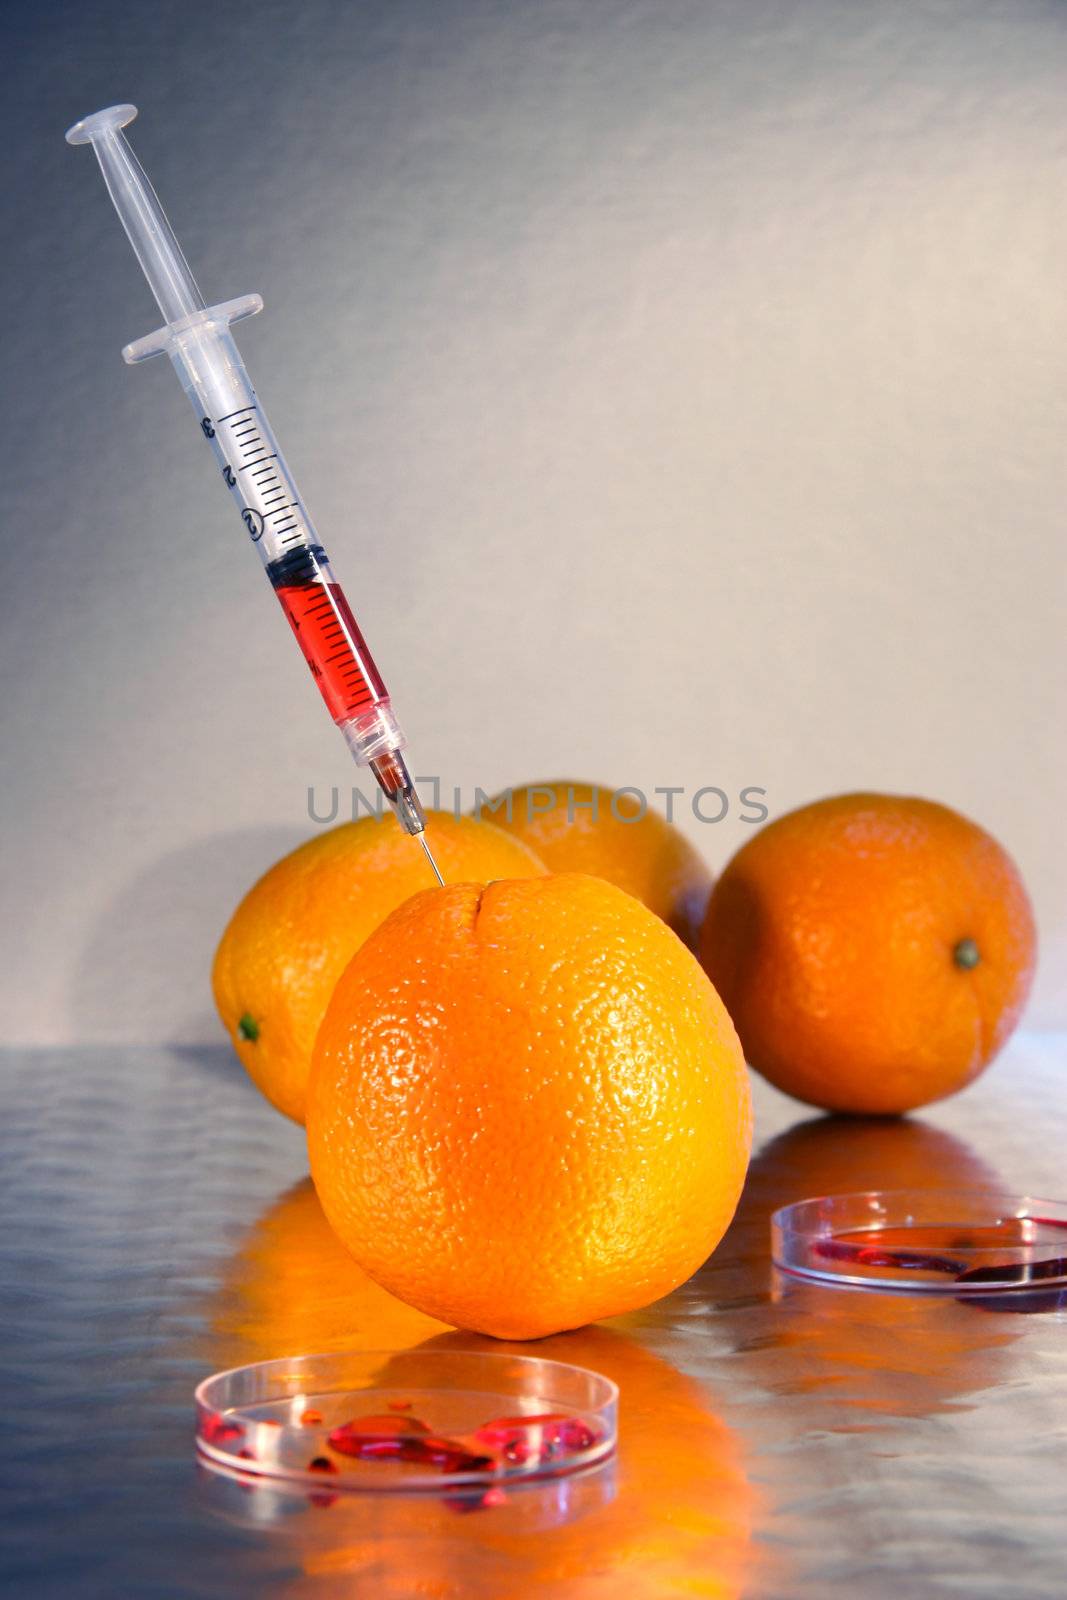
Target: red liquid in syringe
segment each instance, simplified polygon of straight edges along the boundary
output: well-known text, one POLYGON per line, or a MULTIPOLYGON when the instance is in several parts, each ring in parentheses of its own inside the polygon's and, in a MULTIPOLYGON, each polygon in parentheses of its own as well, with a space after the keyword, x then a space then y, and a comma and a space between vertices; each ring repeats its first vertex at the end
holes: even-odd
POLYGON ((340 724, 387 698, 387 691, 340 586, 334 582, 321 547, 304 547, 267 565, 267 573, 334 721, 340 724))

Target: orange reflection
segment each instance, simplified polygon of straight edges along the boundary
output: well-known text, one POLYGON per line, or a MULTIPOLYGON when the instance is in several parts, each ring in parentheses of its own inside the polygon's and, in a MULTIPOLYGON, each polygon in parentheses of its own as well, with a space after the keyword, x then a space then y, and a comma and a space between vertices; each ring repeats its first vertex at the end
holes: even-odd
POLYGON ((755 1495, 746 1478, 738 1440, 711 1407, 703 1388, 613 1328, 601 1325, 527 1344, 507 1344, 453 1332, 428 1342, 428 1347, 514 1351, 588 1366, 612 1378, 620 1387, 620 1445, 606 1494, 588 1494, 584 1483, 578 1516, 553 1519, 547 1510, 566 1479, 553 1486, 510 1493, 506 1506, 456 1521, 443 1537, 419 1545, 409 1540, 355 1542, 304 1553, 307 1582, 289 1590, 293 1597, 315 1594, 314 1580, 347 1575, 354 1587, 373 1576, 379 1593, 390 1597, 415 1594, 474 1600, 518 1600, 540 1585, 562 1587, 569 1600, 624 1595, 636 1600, 677 1592, 728 1600, 742 1593, 749 1566, 755 1495))
POLYGON ((806 1197, 866 1189, 1000 1187, 997 1174, 967 1143, 942 1129, 919 1120, 819 1117, 799 1124, 766 1144, 753 1163, 741 1208, 723 1249, 733 1256, 732 1266, 771 1291, 770 1325, 762 1308, 760 1347, 741 1351, 747 1368, 756 1369, 763 1383, 779 1392, 821 1403, 818 1415, 810 1409, 801 1420, 840 1432, 879 1425, 878 1416, 921 1417, 959 1408, 964 1397, 1000 1381, 1007 1350, 1020 1330, 1014 1318, 985 1315, 954 1297, 890 1293, 822 1286, 775 1272, 769 1265, 770 1216, 777 1207, 806 1197))
POLYGON ((340 1496, 329 1507, 275 1497, 270 1487, 246 1486, 236 1494, 239 1520, 271 1527, 278 1534, 280 1564, 294 1574, 280 1591, 293 1600, 309 1595, 421 1596, 431 1600, 515 1600, 540 1584, 564 1585, 568 1600, 624 1595, 635 1600, 676 1592, 725 1600, 743 1593, 755 1506, 737 1438, 716 1413, 706 1389, 608 1324, 524 1344, 508 1344, 448 1329, 398 1302, 367 1279, 330 1232, 309 1181, 290 1190, 261 1218, 234 1256, 211 1309, 210 1360, 218 1367, 290 1353, 325 1349, 452 1348, 533 1355, 587 1366, 612 1378, 620 1387, 620 1444, 613 1464, 598 1473, 508 1491, 503 1505, 468 1514, 426 1496, 340 1496))
POLYGON ((944 1188, 998 1188, 998 1174, 965 1140, 918 1118, 866 1118, 819 1116, 794 1125, 762 1148, 752 1166, 750 1180, 753 1198, 760 1194, 770 1209, 814 1195, 874 1189, 939 1187, 944 1188))
POLYGON ((444 1324, 403 1304, 378 1286, 362 1272, 327 1224, 309 1176, 284 1193, 257 1221, 228 1264, 221 1287, 212 1302, 210 1362, 218 1369, 289 1354, 336 1350, 406 1349, 446 1329, 444 1324))

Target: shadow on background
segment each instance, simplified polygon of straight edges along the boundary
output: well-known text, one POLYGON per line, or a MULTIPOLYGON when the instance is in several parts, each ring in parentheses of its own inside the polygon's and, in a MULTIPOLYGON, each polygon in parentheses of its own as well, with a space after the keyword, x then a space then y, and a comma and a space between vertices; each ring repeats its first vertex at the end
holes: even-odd
POLYGON ((210 972, 214 953, 226 923, 240 899, 269 866, 309 836, 306 826, 250 829, 217 834, 164 855, 128 883, 100 914, 75 968, 70 987, 69 1024, 72 1034, 83 1041, 125 1042, 116 1024, 116 990, 137 992, 139 1022, 149 1010, 154 1019, 155 1039, 146 1042, 142 1025, 131 1036, 131 1042, 191 1045, 225 1039, 211 997, 210 972))

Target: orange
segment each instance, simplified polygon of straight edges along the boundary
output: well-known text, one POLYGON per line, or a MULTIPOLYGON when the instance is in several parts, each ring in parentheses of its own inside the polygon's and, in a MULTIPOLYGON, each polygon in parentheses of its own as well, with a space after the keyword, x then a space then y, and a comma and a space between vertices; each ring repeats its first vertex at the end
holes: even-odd
POLYGON ((752 1138, 749 1089, 739 1044, 725 1009, 694 958, 661 920, 620 890, 596 878, 570 874, 432 890, 401 906, 364 945, 337 985, 318 1036, 308 1103, 308 1140, 312 1175, 328 1219, 361 1266, 390 1293, 443 1322, 505 1338, 535 1338, 644 1305, 687 1279, 717 1244, 737 1204, 752 1138))
MULTIPOLYGON (((214 960, 212 979, 217 1009, 238 1055, 255 1084, 275 1107, 299 1123, 304 1121, 307 1082, 314 1039, 336 981, 359 946, 398 904, 435 881, 421 848, 392 819, 367 817, 320 833, 277 862, 243 898, 224 933, 214 960)), ((446 879, 486 881, 494 877, 519 878, 545 871, 529 848, 488 823, 430 811, 426 836, 446 879)))
POLYGON ((694 946, 714 879, 699 853, 680 831, 655 810, 645 808, 636 793, 558 779, 545 783, 524 785, 495 797, 482 809, 494 822, 528 844, 552 872, 582 872, 603 878, 628 892, 667 922, 690 947, 694 946))
POLYGON ((1010 1036, 1029 991, 1037 939, 1028 898, 1017 869, 1000 845, 979 827, 945 806, 921 799, 855 793, 802 807, 764 827, 731 860, 711 896, 700 944, 700 957, 730 1010, 751 1065, 786 1092, 820 1107, 846 1112, 899 1113, 951 1094, 976 1077, 1010 1036))

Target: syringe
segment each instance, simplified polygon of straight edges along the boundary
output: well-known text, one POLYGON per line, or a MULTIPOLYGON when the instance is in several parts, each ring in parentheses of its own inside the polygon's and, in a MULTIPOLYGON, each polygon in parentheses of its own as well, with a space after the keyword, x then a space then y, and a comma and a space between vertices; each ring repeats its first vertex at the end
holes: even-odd
POLYGON ((368 765, 406 832, 418 838, 439 882, 444 881, 425 840, 425 816, 401 751, 406 744, 382 678, 365 643, 257 398, 229 329, 231 323, 262 310, 261 296, 251 295, 207 307, 154 191, 121 130, 137 115, 137 107, 127 104, 106 108, 76 123, 65 135, 69 144, 92 144, 111 197, 164 318, 163 327, 123 348, 124 359, 132 364, 161 353, 168 354, 197 417, 331 715, 344 736, 357 763, 368 765))

